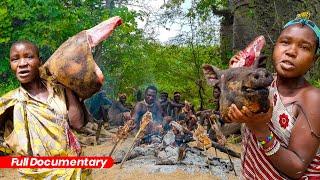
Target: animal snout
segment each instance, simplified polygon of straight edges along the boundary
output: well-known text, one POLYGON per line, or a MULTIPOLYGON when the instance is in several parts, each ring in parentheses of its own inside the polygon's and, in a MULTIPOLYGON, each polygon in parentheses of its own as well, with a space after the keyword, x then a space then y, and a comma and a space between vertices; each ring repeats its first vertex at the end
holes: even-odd
POLYGON ((252 76, 254 80, 255 81, 259 82, 259 84, 266 86, 270 85, 273 79, 271 73, 266 70, 267 69, 259 68, 259 69, 255 69, 257 70, 252 73, 252 76))

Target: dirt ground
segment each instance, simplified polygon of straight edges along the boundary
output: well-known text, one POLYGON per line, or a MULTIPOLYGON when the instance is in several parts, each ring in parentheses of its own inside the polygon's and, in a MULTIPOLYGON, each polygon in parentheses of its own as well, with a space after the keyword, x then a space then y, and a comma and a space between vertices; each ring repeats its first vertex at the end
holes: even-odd
MULTIPOLYGON (((115 165, 109 169, 93 169, 93 176, 95 180, 105 179, 124 180, 128 179, 133 180, 151 179, 154 180, 164 180, 162 179, 169 180, 197 180, 197 179, 201 180, 224 179, 224 178, 214 176, 209 173, 193 172, 192 173, 183 171, 178 169, 173 172, 150 172, 150 167, 147 165, 142 165, 138 168, 132 169, 133 168, 127 169, 126 163, 125 161, 123 169, 120 169, 119 165, 115 165)), ((89 146, 85 148, 86 155, 96 155, 102 152, 106 152, 107 155, 111 150, 113 144, 106 143, 101 145, 95 146, 89 146)), ((228 144, 228 147, 237 152, 240 152, 240 144, 228 144)), ((225 174, 226 179, 239 179, 239 176, 235 176, 233 171, 228 173, 229 174, 225 174)), ((217 150, 217 156, 224 159, 228 159, 227 155, 217 150)), ((132 142, 130 138, 123 144, 116 148, 120 149, 127 145, 127 143, 132 142)), ((214 148, 212 148, 207 151, 215 154, 214 148)), ((233 161, 240 160, 232 157, 233 161)), ((237 170, 237 174, 239 175, 239 167, 237 170)))
MULTIPOLYGON (((119 165, 115 165, 109 169, 93 169, 92 176, 94 180, 106 179, 115 180, 141 180, 145 179, 160 180, 166 179, 164 180, 202 180, 225 179, 239 179, 240 169, 240 159, 236 158, 232 158, 236 168, 236 172, 238 176, 235 176, 233 171, 226 173, 221 176, 217 176, 208 172, 199 171, 191 172, 186 171, 178 168, 172 169, 168 166, 169 171, 164 172, 155 170, 150 170, 150 165, 146 165, 142 164, 136 167, 131 166, 136 162, 125 162, 122 169, 119 168, 119 165)), ((83 147, 84 155, 87 156, 107 156, 113 147, 113 143, 111 139, 112 134, 108 131, 102 130, 102 140, 105 140, 99 145, 95 145, 87 146, 83 147)), ((14 169, 0 169, 0 179, 18 179, 17 171, 14 169)), ((233 150, 240 153, 241 148, 239 143, 228 143, 226 146, 233 150)), ((128 147, 132 142, 132 136, 123 143, 117 146, 116 151, 120 149, 128 147)), ((228 155, 217 150, 217 157, 222 158, 228 160, 228 155)), ((214 148, 210 148, 207 152, 216 155, 214 148)), ((82 141, 89 141, 88 138, 83 138, 82 141)), ((91 139, 90 140, 94 139, 92 136, 91 139)))

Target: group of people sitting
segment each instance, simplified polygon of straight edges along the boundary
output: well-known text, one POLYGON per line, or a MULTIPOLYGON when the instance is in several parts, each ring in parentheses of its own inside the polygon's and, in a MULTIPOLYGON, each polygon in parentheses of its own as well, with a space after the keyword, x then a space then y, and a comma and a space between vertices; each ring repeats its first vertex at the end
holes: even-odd
POLYGON ((127 96, 125 93, 118 94, 118 100, 114 101, 106 100, 103 99, 107 99, 105 95, 102 98, 101 93, 105 93, 104 91, 100 92, 95 95, 96 97, 91 98, 89 103, 87 103, 89 111, 91 111, 92 115, 98 120, 102 120, 106 121, 109 128, 122 126, 130 120, 134 120, 135 124, 135 131, 139 130, 141 120, 144 114, 148 111, 152 113, 152 121, 149 126, 147 133, 146 131, 145 141, 148 142, 147 137, 150 137, 154 135, 159 135, 171 129, 170 121, 175 121, 179 122, 185 125, 186 129, 191 130, 189 131, 196 129, 197 120, 193 107, 188 101, 180 102, 181 96, 181 92, 174 92, 172 101, 168 97, 168 92, 161 92, 159 100, 157 99, 158 89, 154 86, 148 86, 145 90, 143 100, 139 101, 135 104, 134 108, 130 108, 128 104, 126 104, 127 96), (95 106, 93 108, 88 104, 92 104, 95 106), (100 103, 94 101, 96 98, 100 103))
MULTIPOLYGON (((108 121, 108 126, 115 127, 124 125, 124 123, 131 119, 135 121, 137 130, 139 128, 139 124, 143 115, 148 111, 152 112, 153 117, 153 121, 163 125, 163 118, 170 116, 172 120, 178 121, 179 120, 183 120, 186 116, 186 112, 183 112, 183 108, 185 107, 185 102, 180 102, 181 94, 180 92, 174 92, 173 96, 173 100, 169 100, 167 92, 160 92, 160 98, 161 99, 157 100, 158 89, 154 86, 148 86, 145 91, 144 95, 144 99, 140 101, 135 104, 134 108, 131 108, 127 103, 126 105, 127 95, 123 93, 118 94, 118 100, 112 101, 106 97, 105 91, 101 91, 94 96, 85 102, 89 111, 96 120, 101 120, 108 121)), ((191 109, 190 110, 194 115, 194 110, 190 103, 188 103, 191 109)))

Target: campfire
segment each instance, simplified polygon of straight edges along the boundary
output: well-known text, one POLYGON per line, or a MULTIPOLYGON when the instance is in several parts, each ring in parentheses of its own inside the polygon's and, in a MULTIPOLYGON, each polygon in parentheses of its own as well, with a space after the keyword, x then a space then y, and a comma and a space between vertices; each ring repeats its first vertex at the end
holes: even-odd
MULTIPOLYGON (((176 169, 181 169, 185 171, 192 172, 198 171, 211 173, 217 175, 222 175, 233 171, 236 175, 235 169, 239 168, 240 164, 238 163, 239 159, 236 159, 238 165, 236 168, 229 155, 239 157, 239 154, 229 149, 224 146, 210 140, 204 127, 198 123, 196 129, 192 131, 175 121, 171 121, 170 124, 171 130, 162 133, 160 136, 156 133, 149 132, 145 129, 150 129, 150 122, 152 122, 152 116, 150 112, 147 112, 142 119, 140 127, 137 133, 135 133, 134 139, 127 139, 128 135, 133 128, 132 123, 134 122, 129 121, 123 126, 119 127, 115 137, 115 143, 110 153, 104 154, 107 156, 111 155, 117 165, 120 163, 120 168, 131 168, 147 164, 150 168, 149 171, 160 172, 171 172, 176 169), (119 142, 130 141, 131 146, 129 148, 117 149, 116 148, 119 142), (224 159, 216 155, 216 148, 225 153, 228 154, 229 159, 224 159), (147 144, 140 140, 146 136, 150 136, 152 142, 147 144)), ((214 124, 211 128, 217 128, 214 124)))

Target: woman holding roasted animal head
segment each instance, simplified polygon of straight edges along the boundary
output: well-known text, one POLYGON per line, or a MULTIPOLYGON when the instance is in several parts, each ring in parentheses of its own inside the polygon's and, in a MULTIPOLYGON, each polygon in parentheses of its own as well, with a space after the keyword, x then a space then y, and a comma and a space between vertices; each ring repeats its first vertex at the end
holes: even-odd
MULTIPOLYGON (((244 147, 242 167, 242 174, 245 179, 286 179, 291 178, 312 179, 316 179, 320 178, 320 112, 318 109, 320 101, 320 90, 309 83, 304 76, 315 63, 318 57, 320 50, 319 46, 320 32, 319 28, 311 21, 306 18, 298 18, 288 22, 284 27, 276 42, 273 52, 273 64, 276 72, 276 76, 270 88, 271 103, 274 110, 264 114, 253 114, 244 106, 240 111, 235 105, 231 105, 228 116, 234 122, 241 122, 247 124, 244 130, 243 145, 244 147)), ((238 57, 233 57, 230 62, 237 62, 238 57)))
MULTIPOLYGON (((1 149, 19 156, 75 156, 80 155, 81 147, 70 128, 79 129, 84 125, 84 114, 83 105, 72 91, 60 85, 51 83, 40 78, 39 68, 41 64, 38 47, 29 41, 18 41, 11 46, 10 53, 10 66, 20 83, 20 87, 9 92, 0 98, 0 127, 4 129, 2 148, 1 149)), ((53 169, 42 168, 38 169, 18 169, 22 178, 33 179, 59 179, 84 178, 87 174, 86 170, 72 168, 68 169, 53 169)))

